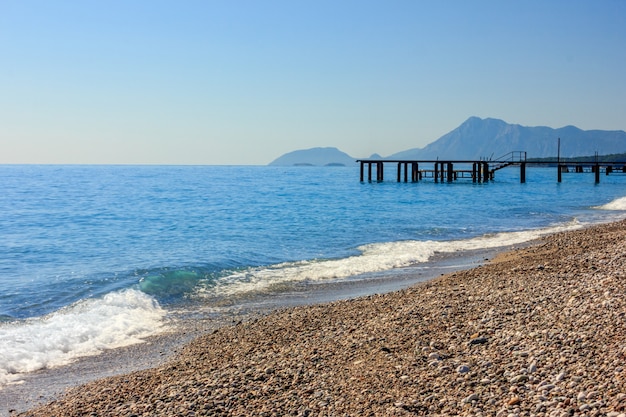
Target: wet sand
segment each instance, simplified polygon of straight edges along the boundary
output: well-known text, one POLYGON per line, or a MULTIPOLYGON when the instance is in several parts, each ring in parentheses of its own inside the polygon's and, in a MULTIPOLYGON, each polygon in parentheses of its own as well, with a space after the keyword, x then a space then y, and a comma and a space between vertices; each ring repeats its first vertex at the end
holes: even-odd
POLYGON ((529 247, 499 255, 493 262, 467 270, 457 271, 398 291, 306 306, 296 306, 253 317, 233 325, 199 329, 186 346, 170 345, 176 352, 152 368, 103 379, 69 389, 67 393, 51 403, 25 413, 34 416, 95 415, 490 415, 502 416, 626 415, 626 356, 626 221, 552 235, 529 247))

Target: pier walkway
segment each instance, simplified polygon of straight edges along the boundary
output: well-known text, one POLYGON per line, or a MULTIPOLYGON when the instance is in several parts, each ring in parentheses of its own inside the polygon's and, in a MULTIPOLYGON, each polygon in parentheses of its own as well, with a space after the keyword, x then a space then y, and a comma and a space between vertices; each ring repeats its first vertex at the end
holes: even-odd
POLYGON ((513 151, 508 154, 493 160, 410 160, 388 159, 367 159, 357 160, 360 165, 360 181, 365 182, 365 166, 367 166, 367 181, 372 182, 374 167, 376 176, 375 181, 380 182, 384 181, 384 170, 385 164, 396 164, 397 168, 396 173, 397 182, 418 182, 426 179, 430 179, 435 182, 450 182, 465 179, 475 182, 487 182, 493 180, 496 172, 501 169, 513 166, 519 167, 520 183, 526 183, 526 166, 554 166, 557 171, 557 181, 562 182, 562 173, 595 173, 595 183, 599 183, 601 173, 608 175, 614 173, 626 173, 626 162, 566 162, 557 160, 527 161, 526 151, 513 151))

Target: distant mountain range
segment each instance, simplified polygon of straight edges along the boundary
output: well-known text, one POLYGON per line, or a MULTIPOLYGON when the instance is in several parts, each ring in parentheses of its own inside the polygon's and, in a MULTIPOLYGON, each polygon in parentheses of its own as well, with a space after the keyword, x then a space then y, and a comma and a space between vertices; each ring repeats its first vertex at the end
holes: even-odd
MULTIPOLYGON (((541 158, 556 157, 558 150, 558 138, 561 138, 560 157, 574 157, 598 154, 605 155, 626 152, 626 131, 582 130, 574 126, 567 126, 556 129, 548 127, 528 127, 515 124, 509 124, 499 119, 471 117, 458 127, 430 144, 422 148, 414 148, 383 157, 376 154, 364 159, 393 159, 424 160, 439 159, 462 160, 496 159, 513 151, 527 151, 527 158, 541 158)), ((315 148, 288 153, 274 160, 270 165, 288 166, 297 165, 352 165, 356 159, 335 148, 315 148)))

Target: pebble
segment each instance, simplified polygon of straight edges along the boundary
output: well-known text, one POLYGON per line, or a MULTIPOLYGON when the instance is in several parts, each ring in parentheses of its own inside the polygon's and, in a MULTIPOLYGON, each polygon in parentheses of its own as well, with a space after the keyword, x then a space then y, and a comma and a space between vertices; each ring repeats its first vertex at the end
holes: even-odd
POLYGON ((517 397, 512 397, 512 398, 508 400, 507 405, 509 406, 516 405, 520 403, 520 398, 516 396, 517 397))
POLYGON ((514 384, 528 381, 529 377, 527 375, 521 374, 514 377, 509 381, 514 384))
POLYGON ((464 374, 469 372, 470 370, 469 366, 465 365, 459 365, 461 366, 457 367, 457 372, 460 374, 464 374))
POLYGON ((488 342, 488 339, 485 337, 476 337, 478 338, 474 338, 469 341, 469 344, 472 345, 484 344, 488 342))
POLYGON ((479 399, 479 397, 477 393, 474 393, 470 395, 463 400, 464 403, 470 403, 479 399))

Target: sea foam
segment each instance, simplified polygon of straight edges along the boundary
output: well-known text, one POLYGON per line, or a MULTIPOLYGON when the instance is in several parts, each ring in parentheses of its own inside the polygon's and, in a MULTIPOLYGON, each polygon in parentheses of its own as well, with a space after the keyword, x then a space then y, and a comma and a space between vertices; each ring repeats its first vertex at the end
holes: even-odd
POLYGON ((129 289, 122 291, 110 293, 101 298, 84 300, 42 318, 32 319, 0 325, 0 387, 19 380, 22 374, 38 370, 67 364, 79 357, 97 354, 104 350, 139 343, 144 338, 163 330, 165 311, 149 296, 137 290, 129 289))
POLYGON ((626 210, 626 197, 622 197, 614 200, 604 205, 598 206, 594 208, 605 210, 615 210, 617 211, 622 210, 626 210))
POLYGON ((284 284, 306 281, 316 281, 340 279, 415 265, 425 262, 437 253, 446 253, 503 247, 523 243, 551 233, 579 228, 583 226, 580 222, 574 220, 569 223, 542 229, 489 234, 469 239, 448 241, 415 241, 411 240, 369 244, 358 247, 359 255, 336 259, 314 260, 282 263, 264 267, 252 268, 220 278, 214 285, 208 286, 198 292, 198 296, 217 297, 225 297, 267 291, 284 284))

